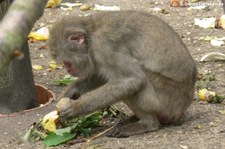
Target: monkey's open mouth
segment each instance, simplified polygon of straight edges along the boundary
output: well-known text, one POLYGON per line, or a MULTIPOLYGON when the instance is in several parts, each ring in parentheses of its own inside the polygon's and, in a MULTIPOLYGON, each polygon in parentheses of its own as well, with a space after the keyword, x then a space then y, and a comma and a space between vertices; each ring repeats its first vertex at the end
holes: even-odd
POLYGON ((73 76, 78 77, 78 72, 74 69, 72 68, 72 64, 69 62, 65 62, 64 60, 64 64, 65 68, 69 74, 73 76))

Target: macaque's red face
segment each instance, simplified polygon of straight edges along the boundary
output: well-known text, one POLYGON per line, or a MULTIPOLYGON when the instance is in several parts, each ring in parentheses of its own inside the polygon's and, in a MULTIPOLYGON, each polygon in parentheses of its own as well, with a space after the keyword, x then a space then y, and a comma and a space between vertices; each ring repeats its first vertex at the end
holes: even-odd
POLYGON ((64 60, 64 64, 65 68, 70 75, 77 77, 79 76, 78 71, 76 71, 76 70, 72 68, 72 64, 69 62, 65 62, 64 60))
POLYGON ((85 30, 78 28, 75 27, 59 26, 56 25, 54 29, 50 31, 50 37, 48 42, 49 46, 49 50, 52 56, 56 61, 60 63, 64 63, 64 66, 68 73, 73 76, 78 77, 86 77, 86 75, 92 75, 95 71, 92 60, 90 56, 89 46, 88 39, 89 39, 87 34, 85 30), (61 33, 61 36, 59 36, 59 33, 61 33))
MULTIPOLYGON (((78 34, 73 34, 68 37, 68 40, 70 44, 75 45, 78 47, 83 44, 85 44, 84 41, 85 41, 85 37, 81 34, 77 33, 78 34)), ((78 77, 79 75, 78 71, 73 68, 72 63, 67 61, 63 61, 65 68, 69 74, 73 76, 78 77)))

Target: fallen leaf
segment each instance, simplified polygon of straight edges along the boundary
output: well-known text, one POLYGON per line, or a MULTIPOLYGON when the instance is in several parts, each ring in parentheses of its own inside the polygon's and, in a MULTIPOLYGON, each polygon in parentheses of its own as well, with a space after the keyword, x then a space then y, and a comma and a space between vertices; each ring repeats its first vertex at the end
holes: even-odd
POLYGON ((219 110, 219 113, 225 115, 225 110, 219 110))
POLYGON ((218 26, 225 30, 225 15, 223 15, 219 18, 218 25, 218 26))
POLYGON ((66 76, 63 77, 65 78, 58 80, 54 80, 55 83, 61 85, 67 85, 77 79, 77 77, 74 77, 70 75, 66 75, 66 76))
POLYGON ((199 0, 190 0, 191 3, 195 3, 201 1, 199 0))
POLYGON ((163 13, 164 14, 168 14, 170 12, 168 12, 164 9, 157 7, 149 9, 154 12, 163 13))
POLYGON ((116 6, 107 6, 95 4, 94 6, 94 10, 99 11, 120 11, 120 7, 116 6))
POLYGON ((218 37, 214 36, 206 36, 204 37, 200 37, 199 40, 208 41, 210 41, 214 39, 218 39, 218 37))
POLYGON ((172 7, 183 7, 187 6, 188 2, 188 0, 171 0, 170 5, 172 7))
POLYGON ((59 5, 60 5, 60 4, 62 0, 48 0, 46 7, 48 8, 55 7, 59 5))
POLYGON ((41 58, 45 58, 44 54, 40 54, 39 58, 40 57, 41 58))
POLYGON ((68 127, 64 128, 58 129, 55 131, 56 135, 61 135, 62 137, 64 133, 70 133, 72 129, 72 127, 68 127))
POLYGON ((60 9, 64 11, 71 11, 75 8, 73 7, 78 7, 82 6, 82 3, 77 3, 79 2, 75 3, 71 3, 67 2, 68 3, 61 3, 61 5, 60 9))
POLYGON ((49 36, 49 31, 47 27, 42 27, 44 28, 41 28, 35 32, 30 32, 30 35, 29 33, 28 38, 32 38, 38 40, 47 40, 49 36))
POLYGON ((151 11, 160 12, 162 11, 162 8, 156 7, 150 9, 151 11))
POLYGON ((50 66, 49 64, 50 68, 56 69, 58 67, 57 64, 50 64, 50 66))
POLYGON ((198 6, 193 6, 188 8, 187 7, 188 11, 199 10, 207 10, 208 12, 209 8, 209 7, 205 5, 200 5, 198 6))
POLYGON ((216 39, 213 39, 209 42, 214 46, 221 46, 225 44, 224 41, 216 39))
POLYGON ((40 47, 39 46, 39 50, 43 49, 47 49, 47 46, 45 45, 40 47))
POLYGON ((201 129, 203 127, 199 124, 198 124, 193 127, 196 129, 201 129))
POLYGON ((180 145, 180 147, 184 149, 188 149, 188 146, 184 145, 180 145))
POLYGON ((32 65, 33 69, 38 70, 42 70, 44 68, 40 65, 33 65, 33 67, 32 65))
POLYGON ((72 11, 73 9, 73 7, 60 7, 61 10, 66 11, 72 11))
POLYGON ((49 62, 50 71, 49 69, 50 72, 52 69, 62 69, 63 67, 63 66, 59 64, 58 65, 56 61, 52 60, 49 62))
POLYGON ((69 3, 61 3, 61 6, 74 7, 79 7, 83 4, 81 3, 71 3, 67 2, 69 3))
POLYGON ((205 29, 208 28, 215 28, 216 22, 216 18, 214 17, 210 17, 212 18, 205 18, 201 19, 197 18, 194 19, 194 25, 196 25, 205 29))
POLYGON ((44 143, 47 147, 54 146, 61 144, 69 140, 70 140, 76 136, 76 134, 74 133, 64 133, 63 136, 59 135, 54 134, 56 133, 51 133, 44 139, 44 143))

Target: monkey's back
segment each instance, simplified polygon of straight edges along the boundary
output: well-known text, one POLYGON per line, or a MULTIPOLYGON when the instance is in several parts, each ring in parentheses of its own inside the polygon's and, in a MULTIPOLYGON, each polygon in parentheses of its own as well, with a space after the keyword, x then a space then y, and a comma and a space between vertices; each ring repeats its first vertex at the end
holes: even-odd
POLYGON ((93 27, 95 34, 92 35, 101 35, 103 40, 107 40, 106 43, 111 43, 113 47, 115 47, 114 51, 121 50, 118 46, 122 45, 126 47, 129 51, 128 53, 133 57, 140 61, 144 69, 151 72, 157 73, 177 81, 177 82, 190 81, 192 85, 195 81, 196 72, 196 68, 193 60, 178 34, 165 22, 159 18, 150 14, 141 12, 131 11, 123 11, 119 12, 106 12, 98 13, 92 16, 88 20, 92 20, 92 23, 87 23, 86 25, 95 24, 92 26, 97 26, 97 27, 101 26, 101 31, 93 27))
POLYGON ((93 47, 97 47, 99 40, 95 40, 101 38, 102 43, 105 43, 112 47, 114 47, 113 52, 120 52, 129 53, 133 57, 137 59, 145 70, 149 72, 153 72, 174 80, 178 82, 189 81, 193 83, 194 81, 189 78, 195 78, 196 72, 196 68, 193 60, 178 34, 165 22, 159 18, 155 16, 148 13, 133 11, 119 11, 117 12, 101 12, 85 17, 69 16, 63 19, 66 23, 64 24, 67 26, 74 26, 81 27, 85 28, 90 36, 92 43, 93 47), (120 48, 122 46, 125 48, 120 48))

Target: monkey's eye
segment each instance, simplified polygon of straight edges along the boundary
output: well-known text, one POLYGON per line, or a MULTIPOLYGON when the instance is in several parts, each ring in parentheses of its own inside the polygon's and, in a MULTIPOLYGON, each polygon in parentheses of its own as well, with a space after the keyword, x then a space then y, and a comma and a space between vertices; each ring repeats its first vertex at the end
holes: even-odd
POLYGON ((76 43, 81 44, 83 43, 85 39, 84 35, 80 34, 76 34, 74 35, 70 35, 68 38, 68 40, 76 43))

